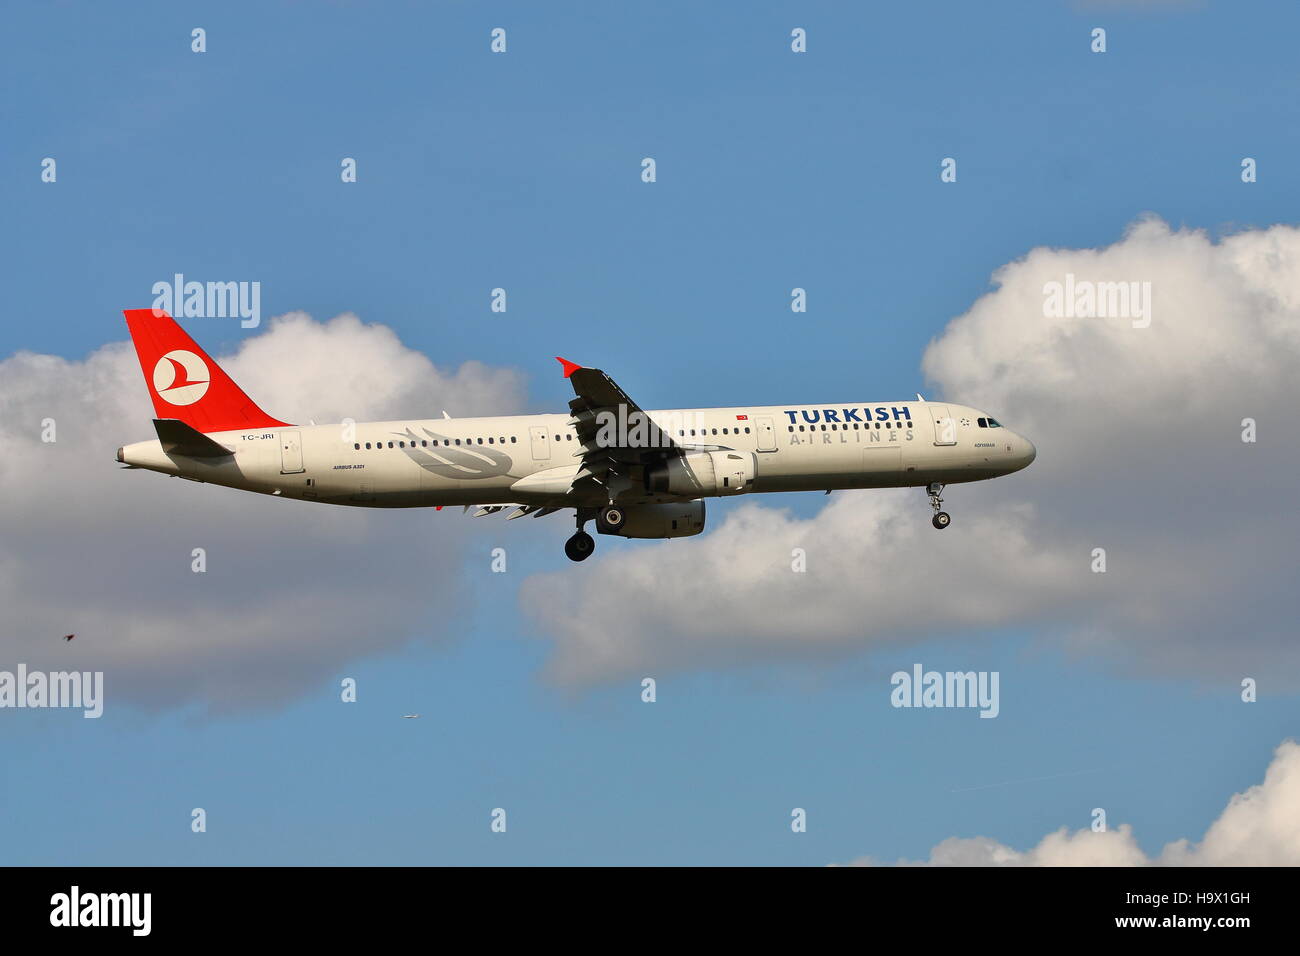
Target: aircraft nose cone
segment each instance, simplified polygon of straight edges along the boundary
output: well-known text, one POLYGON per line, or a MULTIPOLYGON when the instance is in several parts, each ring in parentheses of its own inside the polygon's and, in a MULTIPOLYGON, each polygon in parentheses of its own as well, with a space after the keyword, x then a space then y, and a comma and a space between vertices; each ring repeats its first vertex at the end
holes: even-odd
POLYGON ((1035 460, 1037 452, 1034 444, 1029 439, 1022 439, 1025 446, 1023 456, 1024 466, 1027 466, 1035 460))

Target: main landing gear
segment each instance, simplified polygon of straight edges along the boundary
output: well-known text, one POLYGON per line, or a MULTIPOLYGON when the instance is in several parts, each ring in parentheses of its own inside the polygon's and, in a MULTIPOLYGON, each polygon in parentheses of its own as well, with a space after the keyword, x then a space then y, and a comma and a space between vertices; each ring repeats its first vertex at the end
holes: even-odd
POLYGON ((586 522, 595 518, 599 532, 606 534, 618 534, 627 522, 627 511, 622 507, 612 504, 602 508, 577 508, 577 532, 565 543, 565 554, 575 562, 583 561, 594 552, 595 543, 593 538, 583 530, 586 522))
POLYGON ((579 529, 565 544, 565 554, 571 560, 577 562, 583 561, 594 552, 595 542, 591 535, 579 529))
POLYGON ((610 505, 600 510, 597 519, 598 530, 607 534, 618 534, 626 523, 627 518, 626 511, 621 507, 614 505, 610 505))
POLYGON ((932 525, 939 530, 947 528, 951 521, 950 515, 940 509, 943 501, 941 494, 945 486, 940 483, 936 482, 926 486, 931 506, 935 513, 932 519, 932 525))
MULTIPOLYGON (((583 561, 594 553, 595 541, 584 529, 585 523, 598 515, 595 508, 578 508, 576 512, 577 532, 565 543, 565 554, 571 560, 577 562, 583 561)), ((624 519, 621 509, 605 508, 606 512, 619 510, 619 525, 624 519)))

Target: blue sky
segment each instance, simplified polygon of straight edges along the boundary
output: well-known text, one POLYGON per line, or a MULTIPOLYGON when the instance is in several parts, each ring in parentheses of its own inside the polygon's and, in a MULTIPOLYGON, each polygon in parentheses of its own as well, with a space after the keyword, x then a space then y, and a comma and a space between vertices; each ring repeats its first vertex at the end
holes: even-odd
MULTIPOLYGON (((1036 246, 1105 246, 1144 212, 1215 233, 1297 220, 1294 37, 1300 14, 1283 4, 1170 5, 1153 10, 1043 3, 887 5, 785 3, 609 5, 447 2, 435 4, 11 4, 2 13, 6 135, 0 155, 1 253, 10 305, 0 328, 0 357, 26 349, 75 359, 126 336, 119 310, 149 305, 152 282, 171 277, 260 280, 264 316, 302 309, 323 320, 346 310, 386 326, 442 367, 474 359, 523 371, 532 410, 561 410, 569 395, 552 355, 604 368, 647 408, 903 398, 928 388, 919 366, 924 347, 989 288, 990 273, 1036 246), (1240 157, 1258 158, 1260 182, 1240 182, 1240 157), (508 54, 489 54, 489 30, 508 30, 508 54), (1092 27, 1108 28, 1108 53, 1088 52, 1092 27), (939 182, 939 160, 957 157, 958 183, 939 182), (791 28, 808 29, 808 54, 789 52, 791 28), (339 183, 343 156, 358 159, 359 182, 339 183), (507 288, 509 312, 489 312, 489 291, 507 288), (39 182, 44 156, 58 159, 58 184, 39 182), (189 52, 192 27, 207 29, 208 53, 189 52), (794 286, 809 290, 806 315, 788 308, 794 286), (658 182, 640 182, 643 156, 657 159, 658 182)), ((919 858, 947 835, 987 835, 1022 849, 1059 826, 1087 827, 1093 806, 1134 825, 1144 850, 1202 833, 1232 793, 1259 781, 1272 751, 1300 716, 1294 694, 1241 705, 1235 681, 1140 678, 1071 656, 1039 629, 950 634, 918 647, 682 673, 660 681, 658 703, 641 704, 637 681, 570 692, 540 678, 548 643, 518 602, 519 575, 483 575, 481 551, 472 552, 451 642, 416 633, 403 650, 359 657, 330 683, 273 711, 214 717, 113 708, 98 722, 67 712, 5 714, 0 861, 19 864, 824 863, 862 856, 919 858), (996 721, 966 711, 902 712, 888 706, 887 674, 929 660, 1017 676, 996 721), (488 813, 500 805, 511 814, 505 837, 488 832, 488 813), (337 704, 340 677, 359 679, 359 703, 337 704), (209 810, 208 834, 189 833, 192 806, 209 810), (790 833, 790 808, 809 810, 809 833, 790 833)), ((514 567, 572 573, 559 550, 569 522, 513 543, 514 567)), ((236 322, 200 320, 190 330, 210 352, 233 351, 247 334, 236 322)), ((148 434, 144 420, 124 422, 93 455, 148 434)), ((824 505, 811 494, 781 502, 806 517, 824 505)), ((512 529, 473 530, 486 547, 512 529)))

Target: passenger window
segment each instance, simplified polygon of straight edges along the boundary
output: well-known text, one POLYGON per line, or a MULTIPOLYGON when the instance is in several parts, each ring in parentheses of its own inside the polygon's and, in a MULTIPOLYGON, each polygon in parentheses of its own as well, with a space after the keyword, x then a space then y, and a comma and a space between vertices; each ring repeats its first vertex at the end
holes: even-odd
POLYGON ((745 430, 745 434, 750 434, 750 429, 749 427, 745 427, 744 432, 745 430))
POLYGON ((366 444, 365 442, 365 447, 367 450, 371 449, 371 443, 367 442, 366 444))
POLYGON ((360 449, 360 445, 361 444, 357 443, 353 445, 355 450, 359 450, 360 449))

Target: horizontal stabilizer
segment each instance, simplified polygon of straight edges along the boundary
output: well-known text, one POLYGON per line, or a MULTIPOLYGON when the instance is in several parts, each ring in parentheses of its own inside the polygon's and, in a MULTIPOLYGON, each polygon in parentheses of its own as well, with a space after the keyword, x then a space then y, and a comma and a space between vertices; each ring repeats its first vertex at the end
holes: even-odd
POLYGON ((177 419, 154 419, 154 425, 165 453, 195 458, 215 458, 232 456, 233 452, 201 432, 177 419))

